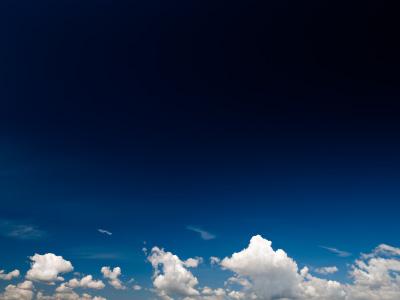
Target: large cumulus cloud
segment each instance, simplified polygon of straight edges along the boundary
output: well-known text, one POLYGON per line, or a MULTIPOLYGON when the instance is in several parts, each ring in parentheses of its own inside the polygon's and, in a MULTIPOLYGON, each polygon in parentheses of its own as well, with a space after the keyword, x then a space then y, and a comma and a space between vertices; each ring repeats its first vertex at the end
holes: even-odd
POLYGON ((190 259, 184 262, 180 260, 178 256, 174 255, 170 252, 166 252, 158 247, 154 247, 151 252, 148 258, 154 269, 153 283, 157 291, 160 296, 167 297, 167 295, 174 294, 182 296, 195 296, 200 295, 199 291, 193 288, 198 284, 197 278, 188 270, 184 267, 196 267, 201 259, 190 259))
POLYGON ((31 269, 27 273, 26 278, 30 280, 41 282, 53 285, 55 284, 55 281, 64 281, 63 277, 57 276, 61 273, 65 273, 70 272, 74 269, 72 265, 69 261, 63 259, 62 256, 57 256, 52 253, 48 253, 43 255, 36 254, 29 258, 33 261, 31 264, 31 269))
POLYGON ((258 296, 266 299, 289 298, 294 298, 299 295, 301 288, 301 278, 298 273, 298 268, 296 263, 281 249, 274 251, 271 246, 271 242, 258 235, 251 239, 248 248, 233 254, 230 258, 226 258, 221 261, 221 266, 234 272, 238 278, 248 278, 253 284, 254 293, 258 296))

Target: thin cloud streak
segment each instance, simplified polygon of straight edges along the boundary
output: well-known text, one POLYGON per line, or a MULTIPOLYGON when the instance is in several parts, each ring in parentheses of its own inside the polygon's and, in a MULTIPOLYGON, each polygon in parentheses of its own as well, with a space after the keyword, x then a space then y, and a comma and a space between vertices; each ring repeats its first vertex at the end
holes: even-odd
POLYGON ((320 246, 318 247, 323 248, 329 250, 329 251, 334 252, 338 254, 337 256, 340 257, 347 257, 352 255, 351 253, 344 251, 339 250, 335 248, 333 248, 322 246, 320 246))
POLYGON ((23 240, 36 239, 44 237, 49 235, 44 231, 37 229, 37 226, 30 224, 25 221, 20 221, 20 222, 4 219, 0 219, 0 235, 23 240))
POLYGON ((200 233, 201 238, 204 240, 208 240, 216 238, 216 236, 215 235, 205 231, 199 228, 198 228, 191 226, 187 226, 187 229, 190 230, 200 233))
POLYGON ((108 235, 112 235, 112 233, 106 230, 98 229, 99 232, 104 233, 108 235))

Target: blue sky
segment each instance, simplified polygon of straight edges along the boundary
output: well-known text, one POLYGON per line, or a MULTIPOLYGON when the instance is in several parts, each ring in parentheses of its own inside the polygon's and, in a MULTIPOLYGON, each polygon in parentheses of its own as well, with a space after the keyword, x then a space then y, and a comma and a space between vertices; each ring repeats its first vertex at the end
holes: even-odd
POLYGON ((398 226, 400 163, 399 121, 397 107, 399 74, 398 45, 392 42, 398 20, 389 4, 375 5, 374 0, 350 3, 343 1, 271 2, 251 1, 247 4, 237 1, 71 1, 3 1, 0 5, 0 34, 4 45, 1 49, 0 76, 0 300, 24 299, 53 300, 111 299, 210 300, 259 299, 356 300, 399 299, 400 291, 398 282, 400 243, 396 231, 398 226))

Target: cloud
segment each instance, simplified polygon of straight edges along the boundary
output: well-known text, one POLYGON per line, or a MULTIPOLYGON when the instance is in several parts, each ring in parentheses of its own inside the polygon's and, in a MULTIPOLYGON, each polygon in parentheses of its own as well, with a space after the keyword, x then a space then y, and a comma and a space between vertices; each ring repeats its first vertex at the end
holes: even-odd
POLYGON ((30 224, 25 221, 15 222, 17 221, 8 220, 4 219, 0 219, 0 234, 4 236, 19 239, 25 240, 42 238, 48 235, 45 231, 39 230, 37 226, 30 224))
POLYGON ((211 266, 216 265, 214 264, 218 265, 220 262, 221 261, 220 258, 216 257, 210 257, 210 262, 211 266))
POLYGON ((341 251, 335 248, 332 248, 321 246, 320 247, 328 250, 332 252, 338 253, 337 257, 347 257, 353 255, 350 253, 345 251, 341 251))
POLYGON ((80 247, 76 247, 68 249, 67 252, 69 256, 78 258, 83 259, 96 259, 101 260, 120 259, 124 257, 124 254, 120 253, 116 253, 115 251, 105 252, 108 250, 103 247, 95 246, 78 246, 80 247))
POLYGON ((55 293, 54 295, 50 296, 45 296, 44 297, 43 292, 38 292, 37 297, 36 295, 36 300, 107 300, 101 296, 97 296, 93 297, 91 295, 84 293, 80 297, 78 294, 74 292, 64 293, 55 293))
POLYGON ((98 229, 99 232, 109 235, 112 235, 112 233, 106 230, 98 229))
POLYGON ((31 264, 31 269, 27 273, 26 278, 30 280, 41 282, 53 285, 55 281, 62 281, 65 279, 57 275, 61 273, 65 273, 70 272, 74 269, 72 265, 69 261, 65 260, 61 257, 51 253, 49 253, 42 255, 36 254, 29 258, 33 261, 31 264))
POLYGON ((118 278, 119 275, 121 275, 121 271, 120 267, 116 267, 111 271, 110 267, 104 267, 101 269, 101 273, 103 273, 103 277, 111 280, 107 282, 111 285, 116 289, 126 289, 126 287, 122 285, 122 283, 118 278))
POLYGON ((5 289, 4 293, 0 293, 0 300, 32 300, 34 295, 35 294, 31 291, 34 287, 31 281, 25 281, 17 285, 8 285, 5 289))
POLYGON ((63 283, 58 287, 56 288, 56 292, 64 293, 67 292, 71 292, 73 289, 70 287, 65 284, 67 283, 63 283))
MULTIPOLYGON (((147 258, 152 265, 154 272, 152 277, 154 288, 149 290, 156 293, 165 300, 181 299, 185 300, 396 300, 400 299, 400 249, 388 245, 382 244, 375 248, 371 254, 363 254, 348 266, 349 281, 345 283, 320 278, 312 275, 307 267, 299 270, 297 263, 284 251, 280 249, 276 250, 272 248, 272 242, 258 235, 251 238, 249 245, 244 249, 226 257, 222 261, 213 256, 212 260, 223 270, 229 272, 222 286, 218 287, 199 286, 197 278, 187 268, 196 268, 204 260, 198 257, 181 260, 178 256, 154 246, 147 258)), ((43 255, 36 254, 31 257, 31 268, 26 275, 27 280, 6 286, 0 295, 0 300, 34 300, 35 288, 31 280, 53 285, 58 281, 64 280, 59 274, 73 271, 72 264, 61 257, 50 253, 43 255)), ((94 280, 90 274, 83 277, 75 278, 63 283, 56 288, 54 294, 44 296, 42 290, 37 293, 35 300, 106 300, 102 297, 85 294, 77 294, 73 288, 84 288, 103 289, 105 286, 102 280, 94 280)), ((121 268, 102 267, 101 272, 104 277, 109 279, 109 283, 117 289, 127 289, 120 280, 121 268)), ((336 266, 311 269, 317 273, 327 275, 339 271, 336 266)), ((11 279, 19 276, 19 270, 8 273, 0 271, 1 279, 11 279)), ((132 285, 131 293, 143 289, 132 280, 128 280, 132 285)), ((206 270, 214 273, 216 268, 203 268, 202 273, 206 270)), ((211 273, 210 278, 216 278, 211 273)))
MULTIPOLYGON (((300 292, 300 278, 297 265, 284 251, 280 249, 274 251, 271 246, 271 242, 258 235, 251 239, 248 248, 234 254, 229 258, 227 257, 221 261, 221 266, 225 269, 231 270, 235 273, 237 278, 247 278, 252 282, 254 293, 259 297, 266 299, 292 298, 297 296, 300 292)), ((236 294, 236 298, 240 294, 236 294)))
POLYGON ((203 263, 203 258, 199 257, 195 257, 197 258, 190 258, 185 261, 184 260, 184 265, 187 267, 196 267, 200 264, 203 263))
MULTIPOLYGON (((355 260, 355 263, 351 267, 349 274, 354 280, 354 284, 346 286, 348 293, 354 300, 391 300, 400 299, 400 261, 392 256, 398 256, 398 254, 400 249, 389 246, 382 247, 382 244, 375 249, 373 254, 366 260, 355 260), (390 257, 386 258, 376 256, 382 252, 390 257)), ((363 254, 361 257, 364 259, 363 254)))
POLYGON ((165 252, 164 250, 157 247, 154 247, 148 257, 148 260, 152 265, 154 269, 153 284, 157 290, 158 294, 166 299, 171 299, 168 295, 173 294, 184 296, 196 296, 201 294, 193 288, 198 284, 197 278, 193 276, 193 274, 185 268, 185 262, 181 261, 178 257, 169 252, 165 252))
POLYGON ((376 256, 377 255, 397 256, 400 256, 400 248, 397 248, 383 244, 381 244, 375 248, 371 254, 362 254, 362 256, 364 259, 376 256))
POLYGON ((101 280, 96 280, 98 281, 93 280, 92 275, 88 275, 79 280, 75 278, 70 280, 66 285, 67 286, 71 288, 75 288, 80 287, 85 288, 102 289, 106 286, 105 285, 101 280))
POLYGON ((302 277, 301 286, 301 293, 298 299, 307 300, 342 300, 351 299, 346 298, 345 286, 336 281, 321 279, 313 276, 308 273, 308 268, 306 267, 301 270, 301 279, 302 277))
POLYGON ((188 226, 187 229, 200 233, 201 238, 204 240, 208 240, 216 238, 216 236, 199 228, 194 227, 192 226, 188 226))
POLYGON ((10 272, 7 274, 3 273, 5 272, 4 270, 0 270, 0 279, 5 280, 10 280, 14 277, 18 277, 20 274, 19 270, 15 270, 11 272, 10 272))
POLYGON ((314 269, 315 272, 326 275, 328 274, 332 274, 338 271, 338 268, 335 266, 331 267, 327 267, 319 268, 314 269))
POLYGON ((202 294, 208 295, 225 296, 226 294, 225 290, 221 288, 219 288, 214 290, 206 286, 202 290, 202 294))

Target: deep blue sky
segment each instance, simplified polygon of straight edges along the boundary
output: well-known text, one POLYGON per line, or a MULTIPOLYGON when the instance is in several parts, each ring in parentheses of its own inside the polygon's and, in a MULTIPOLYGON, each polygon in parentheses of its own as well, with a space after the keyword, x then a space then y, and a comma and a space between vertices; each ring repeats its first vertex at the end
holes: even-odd
MULTIPOLYGON (((301 265, 344 265, 355 258, 339 258, 319 246, 333 247, 356 254, 369 251, 380 243, 399 246, 399 238, 392 232, 398 227, 400 163, 399 118, 396 101, 399 97, 399 49, 396 41, 394 8, 385 1, 180 1, 20 1, 1 1, 0 8, 1 59, 0 65, 0 218, 20 224, 33 224, 47 234, 41 238, 24 240, 0 236, 1 269, 27 269, 26 257, 34 254, 51 252, 70 260, 85 273, 91 274, 106 265, 120 266, 127 279, 134 277, 144 287, 151 287, 151 268, 141 250, 145 240, 149 248, 156 245, 185 258, 217 256, 224 257, 244 248, 253 235, 260 234, 272 241, 275 248, 282 248, 301 265), (204 241, 186 226, 195 226, 216 235, 215 239, 204 241), (100 235, 98 227, 111 231, 113 236, 100 235)), ((120 293, 118 300, 132 295, 120 293)), ((334 275, 344 280, 346 273, 334 275)))

